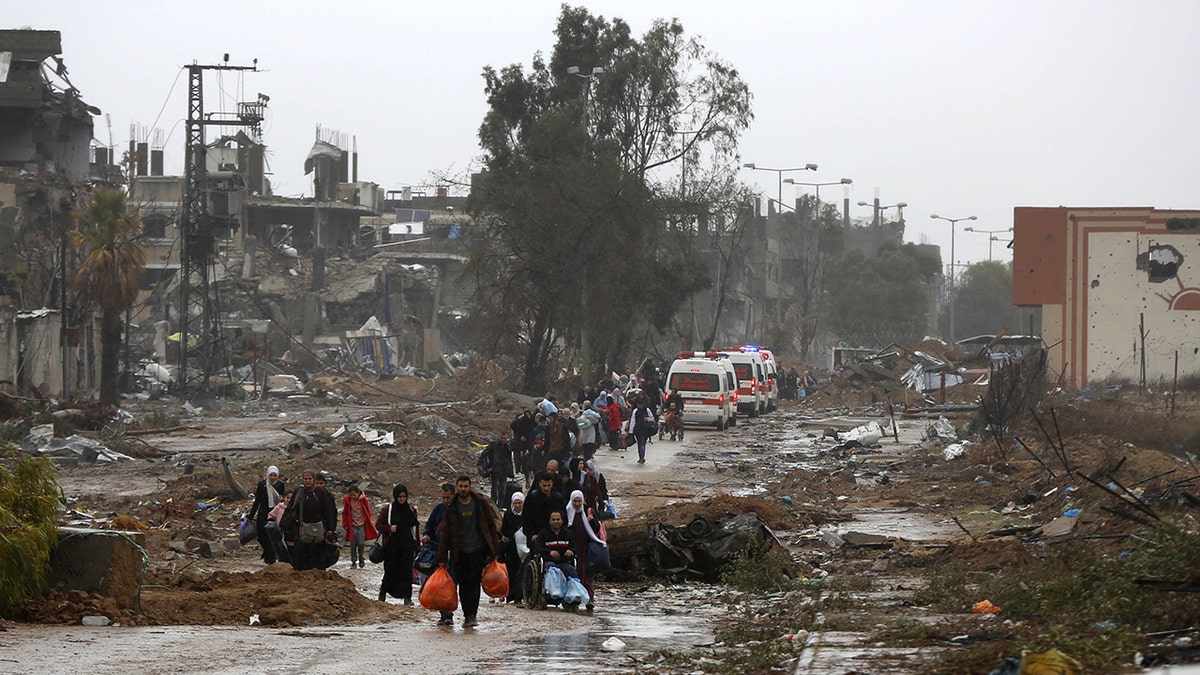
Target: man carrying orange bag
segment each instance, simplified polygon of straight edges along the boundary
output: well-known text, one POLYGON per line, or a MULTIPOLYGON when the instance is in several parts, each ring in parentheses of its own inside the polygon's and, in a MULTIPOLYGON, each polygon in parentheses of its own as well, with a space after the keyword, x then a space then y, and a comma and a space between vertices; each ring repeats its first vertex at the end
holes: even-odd
MULTIPOLYGON (((498 555, 498 527, 494 509, 486 497, 472 490, 470 477, 463 475, 456 480, 456 498, 447 506, 444 518, 445 530, 439 544, 439 561, 440 571, 446 571, 448 563, 453 562, 458 585, 459 600, 464 614, 464 628, 476 627, 483 571, 486 564, 498 555)), ((438 625, 452 625, 452 619, 440 619, 438 625)))

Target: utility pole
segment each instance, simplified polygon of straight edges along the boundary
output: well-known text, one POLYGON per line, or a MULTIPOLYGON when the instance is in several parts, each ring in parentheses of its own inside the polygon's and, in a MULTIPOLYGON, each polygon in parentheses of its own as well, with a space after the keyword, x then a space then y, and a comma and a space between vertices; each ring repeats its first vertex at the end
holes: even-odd
POLYGON ((211 371, 216 364, 217 348, 223 341, 221 326, 219 297, 211 273, 216 251, 217 229, 222 223, 208 203, 213 189, 207 170, 205 126, 244 126, 257 129, 262 122, 266 99, 261 93, 257 103, 240 103, 237 116, 205 117, 203 96, 203 76, 205 71, 257 71, 256 58, 251 66, 229 66, 229 55, 225 54, 223 63, 218 65, 201 65, 194 63, 187 66, 189 81, 186 126, 183 204, 181 222, 182 238, 181 263, 180 350, 178 384, 181 393, 186 399, 188 388, 188 366, 191 337, 196 336, 203 386, 207 386, 211 371))

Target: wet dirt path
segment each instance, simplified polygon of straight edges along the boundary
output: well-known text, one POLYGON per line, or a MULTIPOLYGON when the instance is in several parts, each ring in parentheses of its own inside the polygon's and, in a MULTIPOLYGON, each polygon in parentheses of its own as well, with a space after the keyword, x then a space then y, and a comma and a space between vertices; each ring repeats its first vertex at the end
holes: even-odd
MULTIPOLYGON (((636 659, 658 649, 680 649, 712 643, 711 620, 729 610, 715 598, 720 588, 703 585, 671 586, 649 583, 600 585, 594 614, 526 610, 515 606, 482 604, 478 629, 434 628, 435 614, 419 608, 405 609, 406 619, 384 625, 353 626, 335 625, 285 629, 254 627, 62 627, 19 624, 0 634, 0 671, 12 672, 36 663, 39 673, 139 673, 150 675, 180 672, 248 673, 317 672, 429 672, 430 668, 444 673, 589 672, 630 672, 636 659), (626 644, 620 652, 605 652, 600 645, 614 636, 626 644)), ((656 440, 648 447, 646 464, 637 464, 637 449, 597 451, 597 462, 606 476, 619 513, 643 513, 667 502, 712 496, 717 491, 751 494, 795 466, 829 470, 819 452, 826 444, 813 438, 814 423, 787 409, 757 420, 742 419, 737 427, 722 433, 689 429, 685 441, 656 440)), ((859 520, 839 525, 838 529, 920 538, 942 533, 943 525, 912 514, 858 510, 859 520)), ((840 672, 856 655, 858 636, 814 635, 799 672, 840 672)), ((228 449, 232 433, 239 448, 271 447, 285 422, 262 426, 263 437, 248 447, 243 425, 225 432, 216 426, 206 429, 202 445, 228 449)), ((351 570, 338 566, 335 571, 353 580, 363 595, 374 598, 381 570, 351 570)), ((925 425, 901 422, 899 443, 884 439, 881 460, 908 447, 925 425)), ((196 438, 184 443, 198 450, 196 438)), ((852 427, 857 420, 839 420, 852 427)))

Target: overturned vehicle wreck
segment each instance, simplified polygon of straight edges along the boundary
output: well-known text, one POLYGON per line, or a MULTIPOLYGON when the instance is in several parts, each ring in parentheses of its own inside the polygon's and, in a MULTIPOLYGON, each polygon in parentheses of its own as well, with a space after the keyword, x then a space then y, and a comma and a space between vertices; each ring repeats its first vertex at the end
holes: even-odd
POLYGON ((652 522, 643 517, 607 521, 610 553, 614 569, 655 574, 682 575, 707 581, 718 581, 724 567, 744 551, 782 545, 768 526, 755 512, 736 515, 731 514, 716 521, 697 513, 686 525, 679 526, 652 522))

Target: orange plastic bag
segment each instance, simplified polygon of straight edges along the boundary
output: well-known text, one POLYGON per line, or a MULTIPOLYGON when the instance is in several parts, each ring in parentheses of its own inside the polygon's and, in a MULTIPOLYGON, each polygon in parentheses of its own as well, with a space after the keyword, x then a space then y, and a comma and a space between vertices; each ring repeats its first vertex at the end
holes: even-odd
POLYGON ((456 611, 458 605, 458 601, 456 584, 446 569, 439 567, 429 578, 420 592, 419 599, 421 605, 427 609, 450 612, 456 611))
POLYGON ((482 577, 482 587, 484 591, 489 597, 496 598, 507 598, 509 591, 509 582, 506 564, 494 560, 485 567, 482 577))

